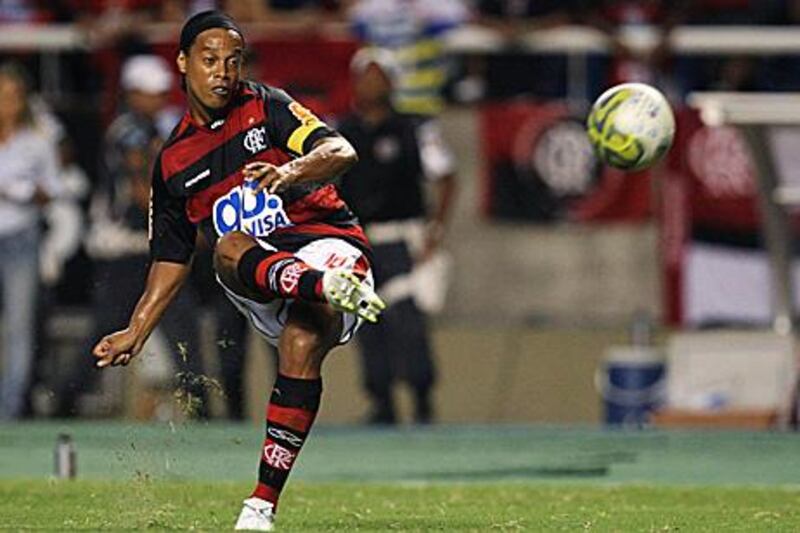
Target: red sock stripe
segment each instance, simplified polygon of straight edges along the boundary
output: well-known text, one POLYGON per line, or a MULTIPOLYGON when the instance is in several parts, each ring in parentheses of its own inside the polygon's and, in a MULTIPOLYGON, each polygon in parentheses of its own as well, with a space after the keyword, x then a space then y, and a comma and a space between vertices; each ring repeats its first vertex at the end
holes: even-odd
POLYGON ((300 432, 306 433, 309 429, 314 420, 316 413, 314 412, 294 407, 284 407, 271 403, 268 408, 267 415, 267 421, 276 423, 300 432))
POLYGON ((253 492, 251 496, 255 497, 271 502, 277 506, 278 498, 279 500, 280 491, 263 483, 258 482, 256 487, 253 492))
POLYGON ((265 290, 269 291, 270 289, 268 285, 267 275, 270 267, 277 262, 285 259, 293 257, 291 253, 278 251, 272 254, 260 262, 256 268, 255 279, 257 286, 265 290))

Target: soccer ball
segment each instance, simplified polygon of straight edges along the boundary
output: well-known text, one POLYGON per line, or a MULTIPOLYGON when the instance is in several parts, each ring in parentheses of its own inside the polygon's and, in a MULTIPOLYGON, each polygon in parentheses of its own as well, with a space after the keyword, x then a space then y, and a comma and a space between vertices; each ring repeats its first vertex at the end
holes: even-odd
POLYGON ((615 86, 604 92, 593 105, 587 120, 587 129, 588 135, 598 157, 608 165, 629 171, 637 171, 650 167, 666 153, 672 144, 675 128, 675 122, 672 110, 665 97, 656 89, 643 83, 627 83, 615 86))

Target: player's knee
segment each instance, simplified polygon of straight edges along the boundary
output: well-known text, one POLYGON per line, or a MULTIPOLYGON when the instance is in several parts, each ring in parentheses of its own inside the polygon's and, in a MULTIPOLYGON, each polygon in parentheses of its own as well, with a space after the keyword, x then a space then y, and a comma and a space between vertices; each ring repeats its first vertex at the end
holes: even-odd
POLYGON ((281 373, 296 376, 309 376, 318 373, 325 355, 337 344, 341 331, 341 317, 336 313, 329 312, 325 306, 301 305, 296 302, 281 336, 279 349, 281 373))
POLYGON ((289 324, 286 327, 285 335, 287 340, 286 344, 290 352, 297 355, 301 358, 314 355, 324 351, 325 344, 324 339, 324 335, 322 332, 289 324))
POLYGON ((218 240, 215 247, 213 259, 215 270, 224 281, 228 278, 237 278, 237 268, 239 261, 244 253, 249 249, 257 245, 252 237, 242 232, 234 231, 221 236, 218 240))
POLYGON ((283 331, 279 349, 280 356, 279 361, 280 372, 291 377, 307 377, 316 376, 320 371, 322 362, 328 349, 325 345, 324 336, 321 332, 316 331, 294 324, 287 324, 283 331))
POLYGON ((331 308, 330 306, 321 304, 311 304, 302 306, 293 306, 293 318, 313 332, 318 342, 328 351, 337 344, 341 334, 342 322, 342 315, 331 308))
POLYGON ((306 324, 301 325, 289 323, 285 328, 284 334, 287 346, 292 353, 303 354, 319 354, 323 355, 336 345, 340 332, 333 321, 322 320, 313 327, 310 327, 306 324))

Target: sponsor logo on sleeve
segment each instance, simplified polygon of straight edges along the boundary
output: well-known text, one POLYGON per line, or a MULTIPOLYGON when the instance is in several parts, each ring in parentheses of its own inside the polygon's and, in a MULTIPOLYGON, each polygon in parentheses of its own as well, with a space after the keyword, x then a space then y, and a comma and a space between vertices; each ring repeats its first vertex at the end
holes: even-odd
POLYGON ((319 120, 311 111, 296 102, 291 102, 288 106, 289 110, 300 123, 300 124, 291 134, 287 140, 287 147, 291 150, 299 154, 303 154, 303 145, 308 136, 319 127, 324 126, 324 123, 319 120))
POLYGON ((305 126, 309 126, 322 123, 321 122, 318 117, 312 113, 309 109, 303 106, 294 100, 288 106, 288 108, 293 115, 305 126))

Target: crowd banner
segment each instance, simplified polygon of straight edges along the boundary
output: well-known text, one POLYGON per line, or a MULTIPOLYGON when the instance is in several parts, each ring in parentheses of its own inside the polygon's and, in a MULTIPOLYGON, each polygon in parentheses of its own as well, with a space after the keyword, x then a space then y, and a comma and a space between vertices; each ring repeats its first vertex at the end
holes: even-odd
POLYGON ((629 174, 600 165, 587 138, 582 117, 572 114, 566 104, 561 102, 538 103, 527 101, 516 101, 483 105, 480 109, 480 139, 484 156, 482 212, 491 219, 548 223, 567 220, 586 222, 644 222, 651 218, 653 207, 650 173, 642 172, 629 174))

